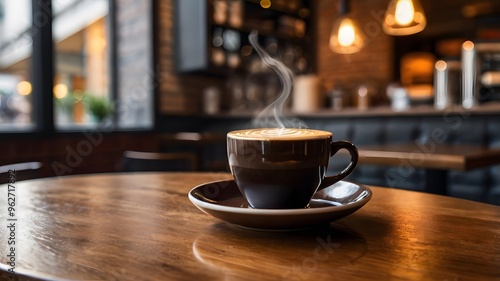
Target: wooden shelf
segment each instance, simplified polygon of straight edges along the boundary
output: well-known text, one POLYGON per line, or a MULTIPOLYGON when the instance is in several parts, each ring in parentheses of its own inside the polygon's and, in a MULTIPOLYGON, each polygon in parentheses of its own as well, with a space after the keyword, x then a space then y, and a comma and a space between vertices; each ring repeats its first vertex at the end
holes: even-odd
POLYGON ((489 103, 469 109, 466 109, 460 106, 457 106, 441 110, 436 109, 432 106, 428 105, 416 106, 403 111, 395 111, 387 106, 370 108, 366 110, 360 110, 353 108, 345 109, 341 111, 324 110, 308 114, 301 114, 298 116, 309 117, 330 117, 332 116, 345 117, 386 116, 428 116, 451 115, 457 114, 462 115, 500 115, 500 103, 489 103))
MULTIPOLYGON (((306 113, 298 113, 288 112, 284 115, 294 117, 313 118, 347 117, 373 117, 396 116, 420 116, 461 115, 465 116, 472 115, 500 115, 500 102, 491 102, 469 109, 458 106, 442 110, 438 110, 433 107, 428 105, 416 106, 403 111, 395 111, 387 106, 374 107, 366 110, 359 110, 355 108, 347 108, 340 111, 335 111, 331 109, 324 109, 316 112, 306 113)), ((235 112, 224 112, 212 115, 196 114, 172 114, 164 113, 168 115, 185 116, 211 118, 251 118, 257 116, 260 111, 239 111, 235 112)))

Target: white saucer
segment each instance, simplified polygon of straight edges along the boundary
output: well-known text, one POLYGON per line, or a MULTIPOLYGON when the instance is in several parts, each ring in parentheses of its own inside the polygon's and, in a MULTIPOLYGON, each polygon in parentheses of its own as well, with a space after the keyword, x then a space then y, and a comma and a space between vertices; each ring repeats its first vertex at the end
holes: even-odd
POLYGON ((313 226, 330 222, 346 216, 354 212, 363 206, 371 199, 372 193, 370 189, 364 185, 343 181, 338 182, 316 193, 310 203, 308 208, 300 209, 257 209, 249 208, 246 201, 240 192, 234 180, 226 180, 207 183, 197 186, 190 191, 188 195, 190 201, 202 211, 212 216, 243 228, 272 231, 294 230, 307 228, 313 226))

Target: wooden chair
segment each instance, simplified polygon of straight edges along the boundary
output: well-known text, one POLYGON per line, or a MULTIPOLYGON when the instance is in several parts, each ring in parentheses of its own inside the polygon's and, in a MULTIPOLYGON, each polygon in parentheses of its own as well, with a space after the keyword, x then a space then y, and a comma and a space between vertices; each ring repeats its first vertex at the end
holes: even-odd
POLYGON ((199 168, 197 166, 198 160, 196 154, 189 152, 150 152, 128 151, 123 152, 123 161, 122 170, 127 172, 142 171, 195 171, 199 168))
POLYGON ((42 170, 43 164, 40 162, 24 162, 22 163, 16 163, 4 165, 0 166, 0 184, 8 183, 12 180, 17 181, 30 179, 42 177, 42 170))
POLYGON ((160 134, 159 137, 160 147, 161 151, 175 152, 176 151, 188 151, 196 154, 198 160, 197 164, 198 170, 209 171, 227 171, 226 144, 226 135, 219 133, 209 133, 187 132, 180 132, 176 133, 168 133, 160 134))

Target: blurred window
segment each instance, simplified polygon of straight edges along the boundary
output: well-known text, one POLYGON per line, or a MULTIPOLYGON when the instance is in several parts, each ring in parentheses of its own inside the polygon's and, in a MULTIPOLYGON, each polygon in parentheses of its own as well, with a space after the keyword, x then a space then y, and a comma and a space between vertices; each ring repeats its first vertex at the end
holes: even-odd
MULTIPOLYGON (((100 122, 111 122, 115 129, 152 129, 154 117, 154 91, 156 70, 153 66, 152 57, 152 1, 106 0, 0 0, 0 131, 33 130, 37 128, 48 131, 57 130, 99 129, 100 122), (46 62, 32 64, 32 57, 41 58, 49 51, 53 51, 54 70, 52 93, 48 95, 49 88, 32 82, 33 73, 50 73, 52 65, 46 62), (35 26, 32 19, 33 15, 52 16, 52 25, 35 26), (52 33, 53 50, 43 43, 40 48, 33 48, 33 36, 38 35, 35 42, 47 42, 42 35, 52 33), (49 1, 52 5, 52 9, 44 9, 49 1), (52 103, 54 116, 45 113, 50 112, 52 103), (36 3, 34 10, 32 12, 32 3, 36 3), (53 122, 54 126, 46 126, 53 122)), ((36 20, 44 21, 43 17, 36 20)))
POLYGON ((153 41, 152 22, 152 1, 138 1, 120 0, 120 3, 129 3, 127 7, 122 9, 118 9, 117 16, 119 23, 116 27, 116 33, 118 44, 116 45, 118 74, 117 91, 118 102, 117 107, 118 112, 117 119, 119 128, 128 130, 139 129, 151 129, 154 124, 154 89, 165 77, 165 73, 160 72, 158 68, 153 65, 152 47, 153 41))
POLYGON ((55 70, 53 93, 54 97, 54 116, 56 128, 60 129, 84 127, 95 127, 101 122, 112 117, 113 105, 110 87, 110 82, 113 69, 110 66, 110 33, 109 0, 86 0, 82 1, 70 0, 63 1, 53 0, 53 26, 55 70))
POLYGON ((32 16, 31 15, 31 0, 18 0, 14 1, 6 0, 0 0, 0 130, 20 130, 33 129, 33 97, 32 86, 30 78, 31 66, 31 58, 33 42, 31 35, 32 16))

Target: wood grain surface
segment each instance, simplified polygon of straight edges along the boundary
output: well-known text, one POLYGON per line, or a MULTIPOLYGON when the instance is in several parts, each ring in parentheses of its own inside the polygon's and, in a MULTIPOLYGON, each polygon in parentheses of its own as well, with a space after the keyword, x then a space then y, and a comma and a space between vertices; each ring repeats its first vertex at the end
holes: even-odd
MULTIPOLYGON (((373 198, 367 205, 352 215, 322 227, 296 232, 263 232, 244 230, 211 217, 198 210, 187 198, 188 190, 199 184, 231 177, 224 173, 141 173, 137 174, 108 174, 64 177, 59 179, 41 179, 14 183, 16 190, 16 270, 18 280, 443 280, 500 280, 500 207, 448 197, 387 188, 372 187, 373 198)), ((1 185, 0 216, 2 223, 0 230, 0 278, 8 278, 8 238, 10 233, 7 227, 7 185, 1 185)))

